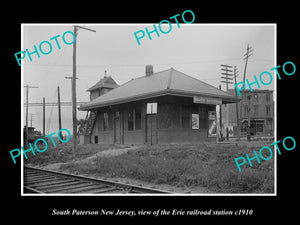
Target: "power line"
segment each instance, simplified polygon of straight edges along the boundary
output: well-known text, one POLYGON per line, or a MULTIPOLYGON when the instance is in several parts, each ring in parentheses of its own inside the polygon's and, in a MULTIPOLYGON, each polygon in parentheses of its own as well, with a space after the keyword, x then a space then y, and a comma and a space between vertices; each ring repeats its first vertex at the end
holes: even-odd
POLYGON ((255 58, 251 58, 251 61, 254 61, 263 62, 261 63, 266 62, 270 62, 270 63, 274 62, 274 59, 269 59, 255 58))
MULTIPOLYGON (((43 106, 43 103, 41 102, 35 102, 33 103, 28 103, 28 107, 41 106, 43 106)), ((47 102, 46 101, 45 106, 56 106, 59 104, 56 102, 47 102)), ((61 102, 61 106, 72 106, 72 102, 61 102)), ((86 103, 87 102, 77 102, 78 105, 86 103)), ((27 103, 24 103, 24 107, 27 107, 27 103)))
MULTIPOLYGON (((156 66, 165 65, 178 65, 187 64, 206 63, 214 63, 226 61, 231 61, 240 60, 240 58, 231 58, 227 59, 209 60, 204 60, 185 62, 174 62, 160 63, 156 63, 158 64, 152 63, 152 64, 156 66)), ((109 64, 91 65, 86 65, 82 64, 84 65, 77 65, 77 67, 143 67, 146 65, 144 64, 131 64, 127 65, 121 64, 109 64)), ((24 64, 27 66, 37 66, 46 67, 50 66, 57 67, 71 67, 73 66, 68 64, 52 65, 34 64, 24 64)))

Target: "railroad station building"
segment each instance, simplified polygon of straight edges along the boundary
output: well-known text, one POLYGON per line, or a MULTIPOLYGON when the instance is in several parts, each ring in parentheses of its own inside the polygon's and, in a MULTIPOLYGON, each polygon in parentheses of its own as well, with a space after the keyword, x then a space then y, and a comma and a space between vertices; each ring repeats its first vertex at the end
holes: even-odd
POLYGON ((145 75, 131 80, 120 86, 115 83, 111 77, 106 78, 106 82, 101 82, 95 87, 88 90, 91 93, 97 89, 98 96, 94 93, 91 101, 80 106, 78 110, 88 111, 84 132, 81 133, 80 143, 107 143, 130 144, 149 144, 179 142, 199 142, 203 141, 216 140, 216 125, 215 121, 216 113, 216 105, 235 103, 239 101, 239 99, 230 94, 172 68, 154 73, 153 66, 149 65, 146 68, 145 75), (105 94, 101 94, 101 88, 106 88, 105 94), (111 82, 110 86, 105 84, 107 81, 111 82))

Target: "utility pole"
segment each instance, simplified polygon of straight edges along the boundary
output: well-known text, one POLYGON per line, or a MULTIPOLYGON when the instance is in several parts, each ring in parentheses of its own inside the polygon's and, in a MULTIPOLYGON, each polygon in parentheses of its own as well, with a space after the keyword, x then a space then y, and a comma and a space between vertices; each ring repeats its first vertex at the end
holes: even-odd
MULTIPOLYGON (((73 86, 74 86, 73 77, 74 76, 66 76, 65 79, 69 79, 71 80, 72 96, 72 120, 73 132, 74 133, 75 130, 75 134, 78 134, 77 133, 77 114, 76 116, 77 112, 77 107, 76 100, 74 101, 73 86), (74 102, 75 102, 75 114, 76 122, 74 125, 74 102)), ((75 153, 77 144, 77 139, 76 135, 75 135, 73 134, 73 142, 72 145, 73 153, 75 153), (74 143, 74 138, 76 139, 74 143)), ((77 77, 74 79, 78 79, 77 77)), ((76 97, 74 98, 76 99, 76 97)))
MULTIPOLYGON (((223 140, 222 124, 222 105, 216 105, 216 115, 217 127, 216 125, 217 129, 217 141, 223 141, 224 139, 223 140)), ((221 85, 219 85, 219 89, 221 90, 221 85)))
MULTIPOLYGON (((243 55, 246 56, 242 59, 245 60, 246 60, 245 63, 244 73, 243 77, 243 81, 245 84, 246 75, 246 71, 248 62, 248 58, 253 55, 253 49, 248 43, 247 48, 247 52, 243 55)), ((240 124, 243 124, 241 123, 242 117, 242 112, 243 104, 243 100, 244 94, 243 96, 244 90, 241 91, 242 100, 240 106, 240 124)))
MULTIPOLYGON (((229 84, 233 84, 232 79, 233 81, 232 75, 233 77, 232 70, 232 66, 221 64, 221 70, 226 72, 221 72, 222 75, 226 75, 220 78, 225 79, 220 82, 226 84, 226 92, 228 92, 229 88, 229 84)), ((226 103, 224 109, 225 113, 226 111, 225 121, 224 125, 226 126, 224 128, 226 132, 226 138, 228 142, 229 138, 228 132, 229 120, 229 106, 228 108, 226 103)), ((223 105, 219 106, 222 107, 222 106, 223 105)))
POLYGON ((73 69, 72 84, 72 116, 73 134, 73 154, 75 154, 77 145, 77 113, 76 94, 76 54, 77 36, 77 26, 74 26, 75 41, 73 44, 73 69))
POLYGON ((248 103, 248 111, 247 109, 248 113, 248 120, 247 135, 247 141, 251 141, 250 127, 251 125, 250 121, 251 105, 250 106, 251 102, 251 97, 250 92, 248 96, 247 95, 248 103))
POLYGON ((232 68, 233 67, 226 64, 227 65, 225 65, 221 64, 221 68, 222 66, 221 70, 224 71, 226 71, 221 73, 223 75, 225 75, 225 77, 221 77, 223 80, 224 78, 224 82, 222 79, 221 83, 226 83, 226 90, 228 93, 228 84, 232 84, 234 83, 230 81, 233 80, 232 75, 233 77, 232 71, 233 73, 232 68))
POLYGON ((33 113, 30 113, 30 115, 31 119, 30 117, 31 126, 32 128, 33 115, 33 113))
MULTIPOLYGON (((66 76, 65 79, 70 79, 71 81, 71 87, 73 83, 72 81, 73 77, 69 76, 66 76)), ((78 79, 77 77, 76 79, 78 79)))
MULTIPOLYGON (((240 140, 240 132, 241 134, 240 122, 238 108, 238 103, 236 103, 236 116, 237 128, 238 140, 240 140)), ((236 86, 237 80, 238 79, 236 79, 238 75, 238 72, 240 71, 238 71, 236 66, 234 66, 234 81, 236 86)), ((235 90, 235 96, 237 99, 237 93, 235 90)))
POLYGON ((73 138, 73 154, 75 154, 77 146, 77 113, 76 94, 76 54, 77 36, 77 31, 80 29, 84 29, 89 31, 96 32, 96 31, 91 29, 80 26, 74 26, 75 41, 73 44, 73 67, 72 86, 72 112, 73 138))
POLYGON ((45 137, 45 97, 43 97, 43 137, 45 137))
POLYGON ((26 89, 26 129, 25 127, 26 131, 26 136, 25 145, 28 146, 28 113, 29 97, 29 88, 39 88, 35 86, 29 86, 28 84, 24 86, 26 89))
MULTIPOLYGON (((60 89, 58 85, 57 89, 58 95, 58 116, 59 126, 59 130, 63 129, 62 128, 61 125, 61 112, 60 97, 60 89)), ((63 139, 63 137, 61 133, 60 132, 60 137, 62 141, 63 139)))

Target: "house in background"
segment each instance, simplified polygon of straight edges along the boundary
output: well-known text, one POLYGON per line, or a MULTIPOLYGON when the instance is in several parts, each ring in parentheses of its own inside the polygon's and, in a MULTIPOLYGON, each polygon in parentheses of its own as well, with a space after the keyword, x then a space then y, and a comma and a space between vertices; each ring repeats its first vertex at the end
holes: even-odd
POLYGON ((198 142, 212 140, 216 140, 215 131, 215 125, 216 105, 235 103, 239 101, 239 99, 221 90, 183 73, 172 68, 162 71, 154 73, 153 66, 149 65, 146 68, 145 75, 131 80, 124 84, 104 94, 92 99, 87 103, 80 106, 78 110, 90 111, 94 118, 91 124, 90 139, 92 143, 146 144, 166 143, 175 142, 198 142))
MULTIPOLYGON (((243 90, 241 100, 238 104, 238 113, 240 117, 241 104, 242 104, 241 127, 241 136, 247 136, 248 117, 249 115, 250 121, 250 134, 257 136, 273 136, 274 132, 274 111, 273 90, 255 89, 252 91, 248 90, 243 90)), ((224 128, 228 127, 233 128, 233 133, 229 136, 237 136, 237 123, 236 104, 222 105, 222 121, 224 128)), ((236 89, 229 89, 228 91, 231 95, 235 95, 236 89)))

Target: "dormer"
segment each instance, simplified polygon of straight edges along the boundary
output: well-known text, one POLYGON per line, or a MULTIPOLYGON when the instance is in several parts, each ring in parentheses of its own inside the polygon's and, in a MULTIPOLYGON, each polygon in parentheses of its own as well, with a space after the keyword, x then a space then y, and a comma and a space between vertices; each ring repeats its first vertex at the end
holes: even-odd
POLYGON ((98 82, 87 90, 88 91, 90 92, 90 101, 96 98, 101 95, 102 95, 119 86, 114 80, 111 76, 106 76, 106 70, 105 72, 105 76, 98 81, 98 82))

